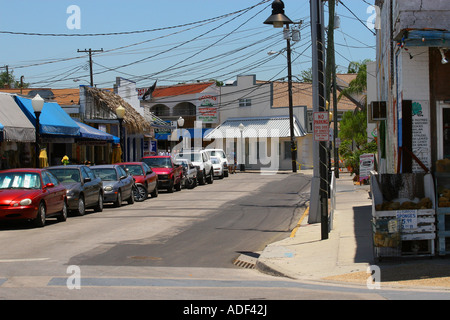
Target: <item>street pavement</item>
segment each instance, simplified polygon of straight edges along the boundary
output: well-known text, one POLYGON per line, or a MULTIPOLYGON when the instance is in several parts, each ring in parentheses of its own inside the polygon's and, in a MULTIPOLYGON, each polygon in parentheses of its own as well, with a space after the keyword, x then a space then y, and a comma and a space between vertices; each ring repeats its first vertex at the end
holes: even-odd
MULTIPOLYGON (((311 280, 332 283, 367 286, 374 288, 418 288, 424 290, 442 290, 450 292, 450 257, 402 257, 384 258, 380 261, 374 257, 372 242, 372 229, 371 224, 372 204, 369 185, 355 185, 349 173, 341 173, 336 185, 336 208, 334 213, 333 228, 329 234, 328 239, 322 240, 320 223, 308 224, 308 208, 305 212, 289 238, 267 245, 258 258, 256 264, 256 268, 265 273, 300 280, 311 280), (367 282, 371 274, 380 282, 367 282)), ((309 173, 302 170, 301 173, 309 173)))

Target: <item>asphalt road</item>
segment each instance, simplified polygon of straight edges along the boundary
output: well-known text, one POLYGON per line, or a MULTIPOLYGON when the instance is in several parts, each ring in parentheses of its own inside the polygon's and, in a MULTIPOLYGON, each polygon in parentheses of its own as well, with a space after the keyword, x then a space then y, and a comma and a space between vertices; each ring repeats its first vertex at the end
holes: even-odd
MULTIPOLYGON (((34 228, 26 224, 9 224, 0 226, 0 300, 21 299, 71 299, 178 300, 185 301, 202 300, 274 300, 347 299, 382 299, 386 296, 359 288, 302 282, 270 276, 253 269, 242 268, 232 263, 243 253, 255 254, 268 244, 287 237, 295 226, 309 198, 310 177, 301 173, 263 176, 255 173, 239 173, 223 180, 215 180, 212 185, 199 186, 192 190, 183 190, 172 194, 161 192, 159 197, 130 205, 124 203, 120 209, 107 205, 102 213, 89 213, 81 217, 71 217, 61 224, 49 218, 44 228, 34 228)), ((179 309, 170 310, 181 315, 183 301, 179 309)))
MULTIPOLYGON (((81 265, 135 266, 232 268, 235 259, 242 253, 255 253, 264 249, 267 244, 288 237, 304 209, 304 198, 298 197, 302 191, 309 192, 309 179, 299 175, 295 176, 283 175, 265 177, 258 174, 238 174, 227 179, 217 180, 211 185, 200 186, 193 190, 186 190, 173 194, 162 194, 156 199, 149 199, 145 204, 149 217, 169 217, 179 220, 167 233, 143 238, 116 242, 99 251, 97 246, 92 252, 85 252, 70 259, 68 264, 81 265), (185 222, 187 216, 192 218, 185 222)), ((128 209, 124 207, 124 215, 133 208, 128 209)), ((151 218, 147 223, 152 224, 151 218)))

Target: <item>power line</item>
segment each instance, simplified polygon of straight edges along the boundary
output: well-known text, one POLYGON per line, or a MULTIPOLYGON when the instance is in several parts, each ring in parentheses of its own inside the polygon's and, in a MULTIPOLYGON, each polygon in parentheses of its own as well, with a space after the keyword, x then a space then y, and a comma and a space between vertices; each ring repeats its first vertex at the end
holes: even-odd
POLYGON ((130 31, 118 32, 102 33, 80 34, 54 33, 46 33, 26 32, 22 32, 8 31, 0 30, 0 34, 22 35, 27 36, 35 36, 58 37, 88 37, 107 36, 128 35, 160 31, 178 28, 189 26, 205 22, 215 21, 233 15, 238 14, 242 12, 253 8, 263 4, 271 0, 264 0, 259 3, 253 6, 230 13, 226 14, 216 17, 195 22, 178 25, 173 26, 150 29, 130 31))

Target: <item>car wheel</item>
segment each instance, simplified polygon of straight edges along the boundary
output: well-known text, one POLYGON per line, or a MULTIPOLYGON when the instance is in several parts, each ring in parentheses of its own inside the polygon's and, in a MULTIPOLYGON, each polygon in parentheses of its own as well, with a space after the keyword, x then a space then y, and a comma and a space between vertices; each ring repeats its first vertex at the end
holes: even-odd
POLYGON ((103 196, 101 192, 100 191, 98 198, 97 206, 95 207, 94 208, 95 212, 102 212, 103 210, 103 196))
POLYGON ((134 189, 133 191, 134 195, 134 200, 138 202, 141 202, 148 198, 148 193, 147 189, 143 186, 141 185, 137 185, 134 189))
POLYGON ((157 185, 156 185, 152 193, 151 192, 151 197, 154 198, 154 197, 158 197, 158 193, 159 193, 157 185))
POLYGON ((45 226, 46 218, 46 210, 45 205, 42 201, 39 205, 39 206, 36 218, 34 221, 34 223, 37 227, 41 227, 45 226))
POLYGON ((64 201, 62 210, 60 214, 57 218, 57 219, 59 222, 63 222, 67 220, 67 205, 65 201, 64 201))
POLYGON ((191 178, 187 178, 186 183, 186 187, 189 189, 193 189, 195 187, 196 181, 195 179, 191 178))
POLYGON ((214 181, 214 177, 213 170, 211 170, 209 176, 209 178, 207 178, 207 182, 210 184, 212 184, 214 181))
POLYGON ((136 188, 136 186, 132 186, 132 187, 129 198, 127 200, 128 204, 133 204, 135 199, 134 198, 134 191, 136 188))
POLYGON ((119 190, 118 192, 116 201, 114 202, 114 206, 116 207, 120 207, 122 204, 122 200, 121 191, 119 190))
POLYGON ((78 214, 79 216, 83 216, 85 213, 85 203, 84 198, 81 194, 78 201, 77 215, 78 214))
POLYGON ((203 171, 200 175, 200 177, 198 177, 198 183, 201 185, 205 185, 206 183, 205 171, 203 171))

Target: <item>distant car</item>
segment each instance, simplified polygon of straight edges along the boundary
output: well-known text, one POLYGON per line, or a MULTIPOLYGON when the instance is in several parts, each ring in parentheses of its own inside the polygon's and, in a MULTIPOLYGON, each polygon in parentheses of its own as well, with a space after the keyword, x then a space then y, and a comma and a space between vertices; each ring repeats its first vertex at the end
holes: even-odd
POLYGON ((228 177, 229 175, 229 166, 228 162, 227 157, 223 149, 205 149, 206 152, 211 156, 215 156, 219 158, 223 165, 224 177, 228 177))
POLYGON ((183 171, 181 167, 173 162, 172 156, 146 156, 141 159, 141 161, 146 163, 158 176, 158 186, 159 190, 166 189, 169 193, 173 193, 174 189, 180 192, 182 183, 183 175, 183 171))
POLYGON ((133 189, 134 181, 133 176, 129 175, 122 166, 115 164, 111 164, 109 165, 97 165, 89 167, 94 171, 96 176, 100 177, 103 183, 104 197, 104 202, 113 202, 116 207, 120 207, 124 198, 130 204, 134 203, 133 189))
POLYGON ((93 171, 88 166, 82 165, 65 165, 57 166, 48 167, 47 170, 54 174, 59 181, 64 185, 67 191, 67 201, 68 209, 74 211, 79 215, 84 215, 86 208, 93 207, 96 212, 100 212, 103 211, 103 183, 101 179, 95 175, 93 171))
POLYGON ((212 166, 209 154, 204 150, 183 150, 175 156, 175 159, 187 159, 191 161, 197 169, 197 178, 198 184, 203 185, 207 183, 212 184, 214 181, 214 175, 212 166))
POLYGON ((214 177, 218 177, 219 179, 223 179, 224 177, 224 166, 220 159, 219 158, 215 156, 212 156, 210 157, 214 172, 214 177))
POLYGON ((11 169, 9 170, 0 171, 0 220, 20 220, 18 219, 32 220, 36 226, 42 227, 46 224, 46 217, 57 216, 58 221, 66 221, 67 215, 66 189, 53 174, 44 169, 11 169))
POLYGON ((193 165, 191 161, 187 159, 180 159, 175 159, 175 163, 181 165, 183 168, 183 176, 184 176, 183 180, 183 184, 186 188, 191 189, 196 187, 197 183, 197 168, 193 165))
POLYGON ((134 196, 135 201, 141 202, 147 199, 149 193, 153 197, 158 197, 158 179, 157 175, 146 163, 142 162, 124 162, 118 164, 125 168, 133 177, 135 181, 135 187, 136 185, 134 196))

